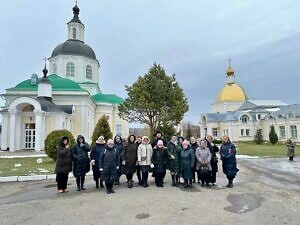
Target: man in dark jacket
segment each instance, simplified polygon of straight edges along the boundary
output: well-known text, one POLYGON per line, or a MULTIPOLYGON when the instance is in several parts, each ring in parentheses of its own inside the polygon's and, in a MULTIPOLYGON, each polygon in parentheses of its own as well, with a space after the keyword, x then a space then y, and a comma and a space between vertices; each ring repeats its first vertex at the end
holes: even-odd
POLYGON ((157 131, 155 134, 155 137, 152 143, 152 145, 151 143, 153 149, 157 148, 157 144, 160 139, 163 143, 163 147, 164 145, 166 148, 167 143, 162 136, 162 132, 161 131, 157 131))
POLYGON ((114 146, 114 141, 110 138, 107 142, 107 146, 100 156, 100 160, 99 165, 101 173, 102 179, 105 181, 106 191, 107 194, 116 193, 113 189, 113 185, 114 181, 118 179, 117 171, 119 167, 119 158, 118 153, 115 147, 114 146))
POLYGON ((103 136, 100 136, 96 141, 96 143, 92 149, 90 156, 91 156, 91 160, 93 172, 93 177, 96 183, 96 188, 99 188, 99 178, 100 180, 100 185, 103 189, 103 182, 101 178, 101 174, 99 166, 100 156, 101 154, 104 150, 106 146, 105 141, 103 136))
POLYGON ((88 154, 90 150, 90 146, 86 143, 84 138, 82 135, 78 135, 77 140, 77 144, 72 148, 73 166, 73 173, 76 178, 77 187, 77 191, 85 190, 84 185, 85 177, 86 173, 90 170, 90 160, 88 154))

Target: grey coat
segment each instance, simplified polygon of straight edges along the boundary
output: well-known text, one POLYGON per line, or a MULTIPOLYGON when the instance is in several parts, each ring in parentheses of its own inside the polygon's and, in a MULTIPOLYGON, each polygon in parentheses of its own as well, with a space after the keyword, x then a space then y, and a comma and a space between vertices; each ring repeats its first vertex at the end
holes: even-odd
POLYGON ((195 157, 196 155, 196 170, 199 170, 199 167, 204 164, 205 161, 207 161, 207 164, 210 171, 212 170, 211 163, 210 164, 211 158, 211 153, 208 147, 207 147, 203 149, 199 147, 196 150, 195 157))

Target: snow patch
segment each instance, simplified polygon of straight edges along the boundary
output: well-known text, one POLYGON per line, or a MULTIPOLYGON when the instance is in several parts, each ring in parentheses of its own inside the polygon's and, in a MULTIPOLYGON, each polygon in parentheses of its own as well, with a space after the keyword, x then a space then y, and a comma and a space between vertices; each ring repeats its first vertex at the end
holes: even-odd
POLYGON ((18 168, 16 167, 21 167, 23 165, 21 163, 17 163, 13 166, 15 167, 18 168))
POLYGON ((38 165, 39 164, 43 163, 43 159, 42 158, 38 158, 36 161, 38 165))
POLYGON ((47 157, 47 155, 45 154, 39 154, 37 155, 11 155, 1 156, 0 154, 0 158, 6 159, 19 158, 36 158, 47 157))
POLYGON ((245 159, 257 159, 260 157, 256 156, 242 155, 236 155, 236 158, 245 159))

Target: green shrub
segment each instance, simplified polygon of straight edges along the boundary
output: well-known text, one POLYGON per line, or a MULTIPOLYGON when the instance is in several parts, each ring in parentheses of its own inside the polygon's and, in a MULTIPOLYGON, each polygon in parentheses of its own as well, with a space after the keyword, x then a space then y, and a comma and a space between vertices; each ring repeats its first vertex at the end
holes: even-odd
POLYGON ((274 145, 278 142, 278 136, 276 132, 275 131, 274 125, 273 124, 270 128, 269 137, 270 142, 274 145))
POLYGON ((55 130, 48 134, 48 135, 45 140, 45 151, 48 156, 54 160, 52 161, 56 161, 57 155, 57 148, 60 140, 63 136, 67 136, 69 139, 69 145, 71 148, 74 144, 75 146, 75 140, 71 132, 67 130, 55 130))
POLYGON ((262 144, 263 142, 263 140, 262 129, 257 129, 254 139, 255 143, 258 144, 262 144))
POLYGON ((94 146, 96 141, 97 140, 99 136, 103 136, 106 141, 109 139, 111 139, 113 135, 110 129, 110 127, 107 118, 103 115, 98 121, 94 129, 92 137, 92 142, 91 146, 94 146))
POLYGON ((213 142, 215 144, 222 144, 222 139, 214 139, 213 142))

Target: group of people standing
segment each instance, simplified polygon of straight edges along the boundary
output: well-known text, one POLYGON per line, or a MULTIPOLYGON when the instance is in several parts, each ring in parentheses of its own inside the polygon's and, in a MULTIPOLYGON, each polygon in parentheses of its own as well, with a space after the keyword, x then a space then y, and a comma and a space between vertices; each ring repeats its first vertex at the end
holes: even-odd
POLYGON ((56 177, 58 192, 67 192, 67 186, 68 174, 73 170, 77 185, 77 191, 85 190, 84 186, 85 176, 90 169, 90 164, 92 165, 93 175, 97 188, 105 186, 107 194, 114 193, 113 186, 120 184, 120 177, 125 173, 128 188, 133 188, 133 177, 136 172, 138 180, 138 184, 145 188, 149 187, 148 179, 150 172, 155 179, 155 183, 157 187, 163 187, 167 169, 171 172, 172 186, 179 186, 183 178, 184 188, 192 188, 193 183, 197 182, 204 186, 216 185, 216 174, 218 171, 218 158, 216 153, 220 152, 222 163, 223 172, 226 174, 228 181, 227 187, 232 188, 235 176, 238 171, 235 158, 236 150, 234 145, 227 136, 223 136, 223 142, 220 149, 213 142, 212 136, 207 136, 205 139, 197 140, 192 136, 189 140, 173 135, 169 143, 164 139, 161 132, 157 131, 152 142, 148 136, 136 137, 130 134, 126 143, 120 136, 116 136, 113 141, 111 138, 106 141, 103 136, 100 136, 92 148, 86 143, 84 137, 79 134, 76 145, 70 149, 68 137, 63 137, 60 142, 57 153, 56 169, 57 179, 56 177))

